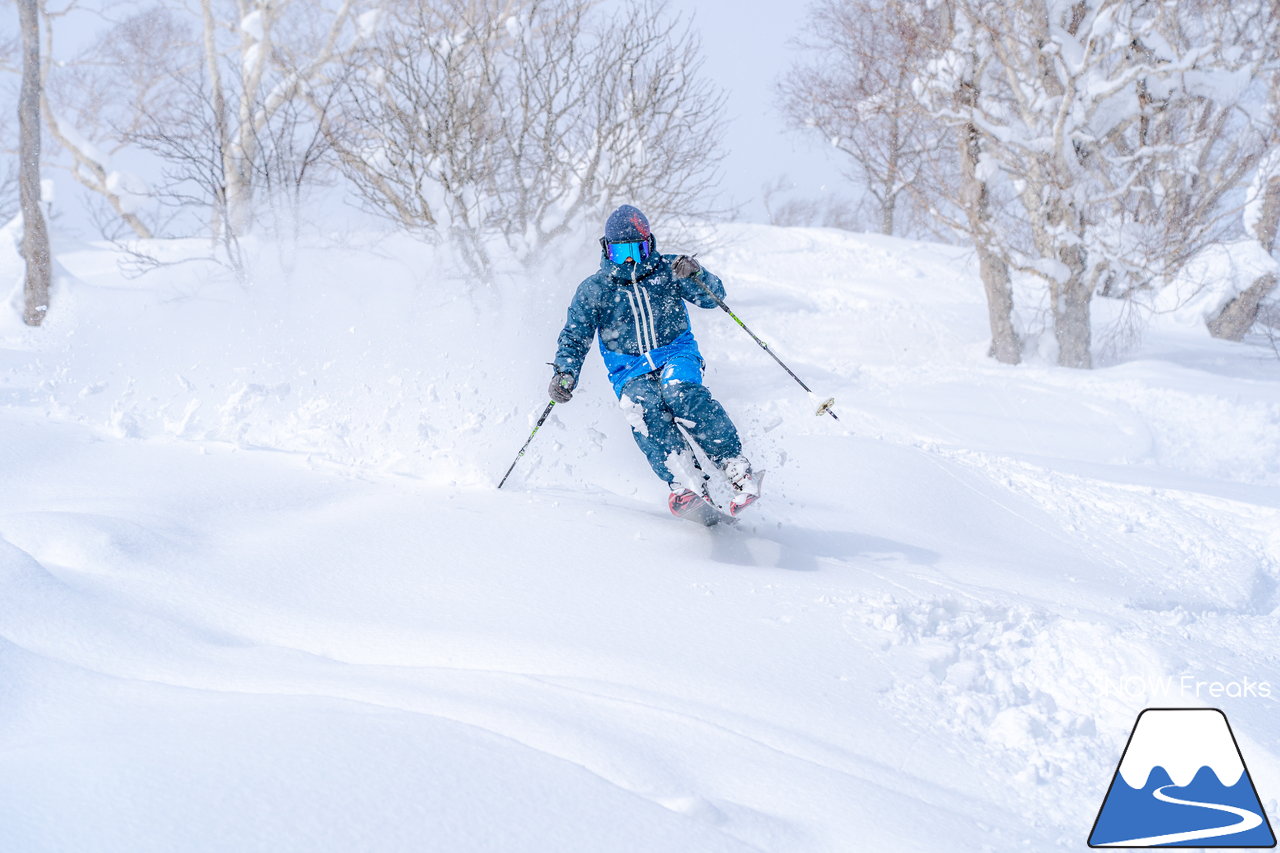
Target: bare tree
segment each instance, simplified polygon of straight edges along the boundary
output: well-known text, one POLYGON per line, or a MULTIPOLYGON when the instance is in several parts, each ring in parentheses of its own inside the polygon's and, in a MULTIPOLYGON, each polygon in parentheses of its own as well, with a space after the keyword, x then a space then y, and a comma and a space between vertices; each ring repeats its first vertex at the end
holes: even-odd
POLYGON ((500 8, 496 4, 449 0, 441 4, 418 4, 380 34, 345 77, 342 111, 327 123, 330 141, 342 157, 347 175, 373 209, 410 230, 445 233, 475 271, 488 266, 488 260, 480 238, 488 205, 498 203, 487 194, 497 174, 501 116, 494 103, 499 80, 497 65, 498 43, 508 38, 500 8))
MULTIPOLYGON (((0 121, 0 225, 5 225, 21 214, 20 191, 20 157, 19 146, 20 138, 18 121, 0 121)), ((24 57, 23 42, 18 27, 10 27, 0 34, 0 109, 7 118, 18 115, 24 57), (12 87, 8 84, 10 74, 16 83, 12 87)), ((0 1, 0 9, 6 15, 19 13, 15 2, 0 1)))
MULTIPOLYGON (((875 31, 860 20, 881 17, 897 21, 897 30, 910 36, 891 39, 886 63, 895 73, 881 75, 875 85, 886 91, 884 96, 909 118, 905 126, 911 128, 912 147, 897 157, 911 161, 915 179, 902 184, 902 193, 932 221, 968 238, 975 248, 987 303, 991 336, 988 355, 1008 365, 1021 362, 1023 343, 1015 324, 1011 270, 999 216, 1011 202, 1010 192, 995 179, 993 151, 999 141, 986 134, 981 107, 998 81, 992 70, 997 60, 983 43, 981 34, 955 3, 945 2, 928 6, 895 0, 860 0, 841 14, 852 20, 850 26, 875 31)), ((861 126, 858 132, 873 138, 888 136, 877 143, 883 151, 903 147, 902 122, 882 121, 861 126)), ((853 54, 861 65, 874 65, 879 61, 874 40, 865 40, 853 54)))
MULTIPOLYGON (((5 122, 2 139, 0 137, 0 154, 5 155, 0 167, 0 224, 8 223, 19 210, 19 198, 17 144, 16 136, 10 137, 12 125, 5 122)), ((21 73, 21 40, 15 35, 0 35, 0 72, 21 73)), ((17 110, 17 105, 6 97, 0 100, 0 107, 6 114, 13 115, 17 110)))
POLYGON ((565 211, 580 211, 594 225, 624 198, 643 200, 647 210, 670 221, 713 218, 724 211, 718 204, 719 166, 725 154, 723 147, 725 94, 701 76, 703 60, 699 41, 689 28, 661 2, 633 4, 604 21, 590 45, 580 97, 588 109, 586 126, 565 135, 572 158, 558 145, 542 147, 541 165, 533 162, 537 193, 551 200, 538 221, 542 223, 551 211, 559 211, 558 228, 542 227, 542 235, 566 234, 574 221, 564 216, 565 211))
POLYGON ((526 258, 588 221, 596 221, 622 198, 639 199, 657 215, 704 215, 713 208, 723 97, 701 79, 698 42, 659 6, 638 6, 601 20, 584 0, 533 0, 520 4, 495 0, 446 0, 437 4, 416 6, 379 35, 346 79, 347 93, 327 127, 349 177, 373 209, 409 229, 448 237, 476 273, 489 267, 486 239, 500 235, 514 254, 526 258))
POLYGON ((19 210, 18 174, 13 161, 6 159, 0 169, 0 224, 8 223, 19 210))
POLYGON ((254 160, 255 181, 267 206, 273 213, 273 224, 276 228, 287 227, 294 241, 299 236, 304 198, 311 188, 331 183, 333 152, 323 128, 325 118, 341 91, 336 83, 327 80, 310 83, 305 97, 300 95, 287 100, 258 132, 258 154, 254 160))
MULTIPOLYGON (((1280 118, 1280 71, 1271 75, 1269 121, 1267 125, 1271 131, 1271 147, 1267 156, 1260 159, 1245 207, 1244 226, 1247 233, 1257 240, 1264 252, 1272 256, 1280 243, 1280 126, 1275 121, 1280 118)), ((1263 303, 1276 289, 1280 280, 1274 271, 1262 275, 1229 302, 1208 323, 1209 330, 1216 337, 1237 341, 1242 340, 1258 320, 1263 303)))
POLYGON ((1276 35, 1262 4, 1135 4, 1118 0, 1080 0, 1065 4, 1036 0, 948 0, 938 6, 951 17, 951 44, 924 65, 915 90, 930 113, 963 129, 978 153, 965 154, 966 170, 1004 201, 988 222, 973 219, 974 198, 969 197, 969 220, 958 225, 1017 273, 1043 282, 1052 312, 1060 365, 1085 368, 1092 364, 1090 303, 1094 293, 1119 277, 1134 281, 1165 280, 1215 233, 1224 197, 1247 174, 1252 148, 1229 144, 1243 128, 1230 124, 1241 95, 1220 84, 1224 79, 1256 73, 1276 35), (1204 38, 1210 34, 1248 34, 1251 21, 1266 27, 1238 45, 1204 38), (1156 126, 1166 132, 1163 141, 1152 133, 1156 126), (971 93, 957 102, 956 91, 971 93))
POLYGON ((171 224, 186 233, 207 228, 216 259, 231 266, 241 278, 247 275, 242 239, 254 227, 262 209, 274 212, 273 225, 292 224, 296 236, 303 191, 322 177, 329 155, 323 117, 349 54, 358 48, 375 21, 355 0, 337 0, 333 3, 306 3, 295 0, 199 0, 197 18, 187 20, 161 5, 129 18, 105 36, 99 52, 103 65, 115 72, 119 87, 110 124, 117 141, 156 155, 162 165, 149 193, 171 224), (161 55, 148 68, 137 67, 158 51, 161 55))
POLYGON ((982 82, 985 77, 985 58, 975 49, 970 52, 968 69, 955 80, 954 103, 958 115, 969 117, 960 126, 959 151, 960 169, 959 198, 969 233, 973 240, 979 263, 979 271, 986 298, 991 339, 987 354, 1004 364, 1017 364, 1021 362, 1023 343, 1014 322, 1014 301, 1008 261, 1002 252, 996 235, 992 201, 993 191, 986 166, 987 148, 992 143, 981 131, 976 114, 982 82))
POLYGON ((1023 347, 1014 323, 1013 278, 1040 282, 1050 307, 1060 364, 1081 368, 1092 365, 1091 301, 1096 292, 1128 299, 1165 285, 1201 250, 1239 230, 1233 200, 1275 138, 1275 122, 1253 115, 1257 74, 1277 61, 1279 4, 1272 0, 1189 0, 1178 4, 1103 0, 945 0, 926 4, 897 0, 818 0, 803 47, 812 60, 793 69, 780 89, 791 121, 830 139, 850 157, 854 173, 881 212, 881 230, 888 230, 904 198, 973 241, 987 298, 992 335, 991 356, 1017 364, 1023 347), (928 158, 927 151, 957 151, 949 167, 928 158), (940 144, 950 130, 959 146, 940 144))
POLYGON ((504 116, 502 188, 507 189, 494 226, 515 250, 524 254, 541 252, 550 242, 602 217, 622 198, 643 199, 647 208, 664 217, 708 215, 714 196, 722 97, 700 76, 702 61, 698 42, 689 29, 660 4, 638 4, 601 18, 587 2, 550 2, 529 7, 537 37, 514 39, 500 63, 507 84, 499 89, 498 111, 504 116))
POLYGON ((1186 0, 1175 7, 1162 7, 1145 33, 1136 33, 1130 47, 1134 61, 1160 68, 1159 73, 1138 76, 1128 94, 1138 101, 1134 116, 1097 141, 1096 150, 1103 163, 1123 165, 1093 171, 1104 186, 1113 227, 1093 230, 1090 252, 1106 260, 1098 269, 1098 292, 1122 298, 1163 285, 1208 245, 1240 236, 1239 204, 1231 198, 1246 185, 1266 151, 1280 140, 1273 118, 1257 114, 1251 102, 1265 99, 1263 67, 1276 60, 1280 6, 1270 2, 1217 3, 1213 0, 1186 0), (1171 65, 1182 69, 1171 75, 1164 72, 1171 65))
POLYGON ((71 157, 66 166, 79 183, 102 199, 136 237, 151 238, 152 230, 138 213, 147 189, 136 176, 116 169, 112 161, 127 146, 127 131, 139 118, 138 106, 158 97, 160 84, 173 69, 185 32, 174 14, 158 8, 130 15, 104 33, 98 42, 71 61, 55 62, 54 33, 78 10, 74 3, 55 11, 43 6, 42 107, 45 124, 54 143, 71 157))
POLYGON ((47 315, 51 283, 52 260, 47 227, 41 207, 40 70, 40 13, 38 0, 18 0, 19 26, 22 41, 23 71, 18 113, 19 133, 19 164, 20 201, 23 218, 22 251, 26 266, 23 321, 30 326, 40 326, 47 315))
POLYGON ((955 3, 919 4, 894 0, 821 0, 811 9, 805 38, 798 43, 808 58, 792 68, 779 87, 784 110, 793 125, 829 140, 848 157, 850 180, 864 188, 877 214, 875 223, 883 233, 934 231, 937 224, 964 235, 974 243, 988 304, 991 333, 990 356, 1013 365, 1021 360, 1022 343, 1014 323, 1011 271, 1000 240, 996 214, 1006 202, 992 182, 990 146, 994 143, 983 131, 978 111, 994 60, 955 3))
POLYGON ((792 126, 826 140, 846 157, 849 178, 868 193, 875 206, 874 226, 883 234, 909 233, 913 220, 926 214, 914 201, 928 194, 940 161, 933 156, 944 143, 948 129, 919 107, 910 90, 922 57, 934 51, 937 32, 931 17, 910 9, 901 14, 883 0, 820 0, 810 9, 804 36, 796 42, 807 59, 793 66, 778 85, 782 110, 792 126))
POLYGON ((355 19, 361 7, 353 0, 341 0, 333 9, 287 0, 238 0, 235 6, 238 23, 227 46, 221 38, 224 17, 215 13, 215 0, 201 0, 204 62, 211 96, 210 103, 225 183, 226 226, 237 234, 246 234, 253 222, 255 175, 260 175, 261 139, 272 136, 266 130, 307 86, 330 72, 360 41, 355 19), (288 55, 292 61, 283 64, 278 57, 288 55), (295 20, 308 25, 292 30, 295 20), (318 20, 324 21, 321 27, 311 26, 318 20))
POLYGON ((151 196, 172 220, 189 213, 208 216, 208 232, 218 260, 228 265, 241 277, 246 274, 239 232, 227 226, 225 158, 221 147, 223 138, 216 122, 216 89, 211 89, 202 68, 198 66, 188 73, 176 75, 167 83, 166 97, 140 106, 138 120, 127 133, 127 142, 156 156, 161 164, 158 176, 152 181, 151 196))
POLYGON ((202 205, 212 239, 230 255, 240 236, 253 226, 259 200, 268 202, 278 221, 295 220, 301 191, 321 174, 328 152, 311 104, 328 100, 334 71, 376 23, 376 7, 401 0, 317 0, 200 0, 191 4, 194 15, 168 4, 129 3, 92 10, 108 24, 95 42, 70 59, 54 55, 54 32, 89 13, 73 0, 54 11, 43 7, 43 113, 51 140, 67 156, 59 160, 137 237, 150 237, 166 216, 169 225, 182 221, 202 205), (161 184, 154 188, 114 164, 126 150, 139 148, 167 158, 161 184), (211 134, 217 169, 208 169, 209 146, 200 134, 211 134), (187 215, 173 218, 175 204, 187 215))
MULTIPOLYGON (((13 72, 20 71, 21 59, 21 41, 17 34, 0 34, 0 71, 13 72)), ((5 1, 4 6, 11 5, 5 1)))
MULTIPOLYGON (((1276 290, 1279 279, 1274 271, 1260 276, 1248 287, 1227 303, 1216 316, 1209 321, 1208 328, 1215 337, 1236 341, 1242 340, 1257 320, 1262 303, 1276 290)), ((1265 253, 1273 254, 1277 246, 1277 234, 1280 229, 1280 177, 1272 177, 1266 182, 1261 203, 1261 210, 1254 232, 1265 253)))

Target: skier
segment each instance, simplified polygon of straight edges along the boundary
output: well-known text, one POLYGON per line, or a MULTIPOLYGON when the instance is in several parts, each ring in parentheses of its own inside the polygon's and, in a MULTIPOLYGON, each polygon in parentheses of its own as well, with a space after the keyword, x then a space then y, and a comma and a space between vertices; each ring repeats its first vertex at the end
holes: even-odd
POLYGON ((690 326, 686 300, 706 309, 717 305, 702 285, 724 299, 723 283, 691 257, 659 254, 646 216, 634 206, 622 205, 608 217, 601 242, 601 269, 578 285, 559 339, 549 394, 559 404, 570 400, 592 338, 599 334, 599 346, 611 382, 636 441, 655 473, 670 485, 669 508, 675 515, 684 515, 696 501, 710 501, 705 475, 682 431, 681 426, 724 475, 732 490, 729 514, 735 515, 759 497, 759 487, 748 461, 742 454, 738 432, 722 406, 702 383, 704 364, 690 326))

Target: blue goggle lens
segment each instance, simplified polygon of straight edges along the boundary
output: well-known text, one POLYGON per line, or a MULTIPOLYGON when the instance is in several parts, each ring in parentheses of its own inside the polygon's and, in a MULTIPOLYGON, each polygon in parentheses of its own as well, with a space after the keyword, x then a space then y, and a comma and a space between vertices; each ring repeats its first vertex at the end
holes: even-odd
POLYGON ((629 259, 637 263, 646 259, 649 253, 649 240, 635 242, 607 243, 606 246, 609 259, 612 263, 620 264, 629 259))

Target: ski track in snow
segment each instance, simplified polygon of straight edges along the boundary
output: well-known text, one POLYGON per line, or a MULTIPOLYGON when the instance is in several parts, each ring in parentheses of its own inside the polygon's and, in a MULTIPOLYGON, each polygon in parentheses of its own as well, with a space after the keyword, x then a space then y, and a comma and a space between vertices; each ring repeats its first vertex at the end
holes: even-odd
MULTIPOLYGON (((836 393, 840 423, 813 417, 806 397, 717 311, 694 315, 712 387, 738 421, 771 491, 737 529, 701 530, 669 518, 591 356, 572 406, 558 407, 504 492, 485 479, 509 464, 545 380, 532 353, 549 352, 571 285, 561 282, 491 320, 517 354, 459 355, 472 347, 478 304, 407 286, 353 307, 338 288, 257 295, 250 314, 212 280, 166 280, 172 305, 118 283, 98 252, 83 251, 58 334, 75 331, 65 352, 8 329, 0 355, 0 472, 0 850, 848 850, 947 850, 1075 849, 1082 845, 1135 713, 1146 705, 1184 701, 1155 687, 1170 677, 1279 679, 1275 612, 1280 603, 1280 383, 1228 345, 1189 338, 1175 361, 1133 361, 1083 375, 1036 365, 1007 370, 982 359, 984 310, 962 251, 831 232, 739 227, 704 257, 729 285, 729 302, 821 395, 836 393), (89 321, 111 315, 150 344, 138 353, 89 321), (365 331, 382 313, 414 327, 365 331), (420 329, 430 322, 440 355, 423 352, 420 329)), ((1280 772, 1280 737, 1263 701, 1232 705, 1261 792, 1280 772)))

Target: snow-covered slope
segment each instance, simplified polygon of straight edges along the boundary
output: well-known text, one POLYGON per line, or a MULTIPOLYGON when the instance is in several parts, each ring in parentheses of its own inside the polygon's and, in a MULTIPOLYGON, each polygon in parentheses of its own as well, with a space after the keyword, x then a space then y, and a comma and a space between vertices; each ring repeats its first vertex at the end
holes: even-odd
POLYGON ((512 271, 492 287, 441 274, 430 252, 393 240, 261 257, 256 281, 243 287, 196 263, 125 278, 101 246, 64 247, 65 280, 45 330, 0 329, 0 851, 604 850, 941 851, 1081 848, 1137 713, 1147 705, 1216 705, 1226 709, 1272 822, 1280 789, 1280 666, 1280 362, 1264 347, 1223 344, 1175 323, 1149 331, 1144 345, 1089 373, 985 360, 985 307, 964 250, 825 231, 738 226, 707 233, 700 257, 727 282, 731 306, 822 396, 835 394, 840 421, 814 417, 807 397, 720 311, 696 314, 710 386, 738 421, 757 466, 769 470, 768 497, 738 529, 704 531, 671 518, 592 354, 574 402, 557 408, 502 493, 493 489, 545 402, 546 367, 569 295, 593 264, 591 247, 543 271, 512 271))

